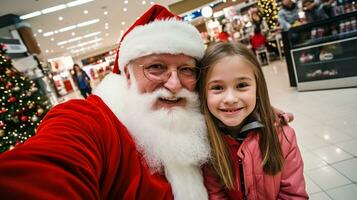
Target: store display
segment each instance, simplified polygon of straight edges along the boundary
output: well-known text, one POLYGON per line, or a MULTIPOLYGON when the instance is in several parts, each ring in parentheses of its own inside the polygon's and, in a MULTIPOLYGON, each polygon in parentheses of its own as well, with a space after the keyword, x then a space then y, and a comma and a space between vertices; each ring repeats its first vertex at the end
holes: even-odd
MULTIPOLYGON (((293 86, 297 86, 298 91, 325 89, 347 87, 353 87, 357 86, 357 31, 356 27, 357 11, 349 12, 344 9, 343 14, 323 20, 292 28, 284 34, 284 45, 286 53, 286 59, 288 68, 290 83, 293 86)), ((343 9, 341 7, 337 9, 343 9)))

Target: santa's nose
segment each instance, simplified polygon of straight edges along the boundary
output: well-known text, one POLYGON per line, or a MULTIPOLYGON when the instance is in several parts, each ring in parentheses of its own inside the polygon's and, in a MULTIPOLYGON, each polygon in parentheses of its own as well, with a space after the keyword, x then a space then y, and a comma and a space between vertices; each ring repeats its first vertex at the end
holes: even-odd
POLYGON ((182 87, 182 85, 177 73, 177 71, 172 71, 167 81, 165 82, 164 87, 168 89, 169 91, 173 93, 177 93, 182 87))

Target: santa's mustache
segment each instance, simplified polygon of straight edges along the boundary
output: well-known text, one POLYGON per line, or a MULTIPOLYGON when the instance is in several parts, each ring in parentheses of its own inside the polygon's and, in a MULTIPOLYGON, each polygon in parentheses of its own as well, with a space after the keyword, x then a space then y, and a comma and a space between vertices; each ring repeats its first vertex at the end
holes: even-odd
POLYGON ((174 94, 165 88, 159 88, 151 93, 147 93, 146 96, 148 96, 151 100, 153 104, 157 99, 170 99, 175 100, 181 99, 186 100, 186 108, 198 108, 199 104, 199 100, 198 95, 196 92, 190 91, 184 88, 183 88, 178 92, 174 94))

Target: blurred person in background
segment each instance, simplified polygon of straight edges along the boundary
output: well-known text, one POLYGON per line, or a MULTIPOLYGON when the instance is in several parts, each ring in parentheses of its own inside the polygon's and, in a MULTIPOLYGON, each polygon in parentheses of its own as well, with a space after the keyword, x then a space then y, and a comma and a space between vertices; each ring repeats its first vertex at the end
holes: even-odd
POLYGON ((299 20, 299 16, 298 14, 299 10, 297 4, 295 3, 291 0, 282 0, 282 4, 281 9, 278 14, 278 20, 283 31, 287 31, 288 30, 292 27, 294 26, 298 26, 300 24, 299 20))
POLYGON ((90 78, 87 74, 78 64, 74 64, 73 69, 73 75, 74 81, 79 89, 81 94, 85 99, 86 97, 87 99, 88 95, 92 94, 92 90, 90 82, 90 78))
POLYGON ((90 79, 88 75, 78 64, 74 64, 73 67, 73 77, 74 81, 76 84, 83 97, 87 99, 88 95, 92 94, 92 88, 90 84, 90 79))

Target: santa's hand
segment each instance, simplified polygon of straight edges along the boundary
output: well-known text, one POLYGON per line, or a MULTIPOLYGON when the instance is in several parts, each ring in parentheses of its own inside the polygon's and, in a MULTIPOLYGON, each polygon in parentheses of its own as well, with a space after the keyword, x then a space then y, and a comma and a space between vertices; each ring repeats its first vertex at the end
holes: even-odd
POLYGON ((287 124, 292 121, 294 120, 294 115, 291 113, 286 112, 288 113, 283 113, 279 115, 280 120, 282 124, 287 124))
POLYGON ((279 119, 279 120, 281 124, 287 124, 292 121, 294 120, 294 115, 292 113, 286 112, 283 111, 274 107, 273 108, 274 112, 279 119))

